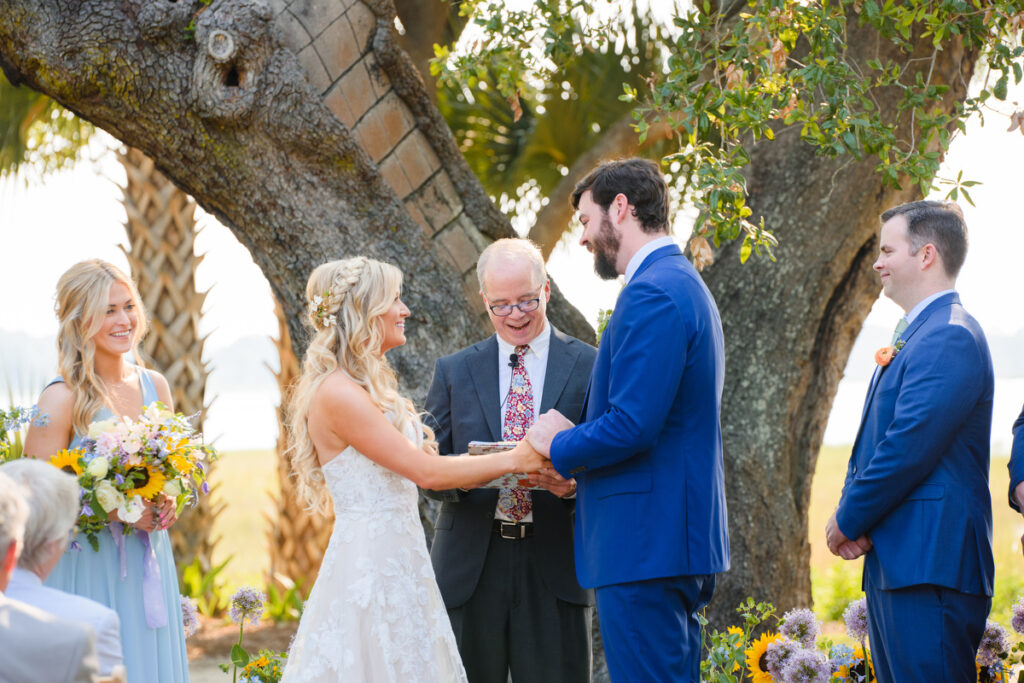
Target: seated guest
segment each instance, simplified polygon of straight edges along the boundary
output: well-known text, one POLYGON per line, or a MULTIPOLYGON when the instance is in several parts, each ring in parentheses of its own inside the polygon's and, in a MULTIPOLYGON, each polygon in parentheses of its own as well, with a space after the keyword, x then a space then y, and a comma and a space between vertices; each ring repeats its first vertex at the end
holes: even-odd
POLYGON ((28 512, 22 487, 0 471, 0 651, 3 655, 0 667, 0 679, 5 683, 93 683, 97 670, 97 659, 94 636, 91 627, 83 623, 62 619, 8 597, 4 594, 21 549, 28 512))
POLYGON ((75 477, 40 460, 23 459, 0 465, 0 471, 23 486, 29 512, 24 535, 24 544, 6 592, 7 596, 59 617, 87 623, 95 630, 100 673, 106 674, 123 665, 119 618, 114 610, 87 598, 42 585, 65 551, 79 511, 79 489, 75 477))

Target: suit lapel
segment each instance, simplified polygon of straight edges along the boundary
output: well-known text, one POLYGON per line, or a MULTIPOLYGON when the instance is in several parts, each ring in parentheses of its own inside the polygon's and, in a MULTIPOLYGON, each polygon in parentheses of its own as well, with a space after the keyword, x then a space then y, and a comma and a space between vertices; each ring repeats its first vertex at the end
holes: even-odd
POLYGON ((495 335, 488 339, 476 345, 474 349, 475 353, 466 359, 468 373, 471 379, 484 414, 487 425, 491 433, 491 441, 500 441, 501 425, 499 412, 501 399, 499 395, 498 368, 498 345, 495 335))
POLYGON ((565 335, 552 326, 540 410, 541 414, 553 408, 563 391, 573 370, 579 354, 573 351, 565 339, 565 335))

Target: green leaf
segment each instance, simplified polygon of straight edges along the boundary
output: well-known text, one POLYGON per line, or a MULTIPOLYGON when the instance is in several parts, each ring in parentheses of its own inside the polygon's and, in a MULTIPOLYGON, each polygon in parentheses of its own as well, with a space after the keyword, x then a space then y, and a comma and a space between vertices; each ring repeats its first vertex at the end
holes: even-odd
POLYGON ((1008 82, 1008 74, 1004 73, 997 81, 993 88, 993 95, 1001 101, 1005 101, 1007 96, 1008 82))
POLYGON ((749 258, 751 254, 752 250, 752 240, 748 234, 744 239, 741 247, 740 254, 740 258, 741 264, 745 264, 749 258))
POLYGON ((231 661, 235 666, 240 668, 246 666, 249 662, 250 657, 246 650, 241 645, 236 643, 232 646, 231 653, 231 661))

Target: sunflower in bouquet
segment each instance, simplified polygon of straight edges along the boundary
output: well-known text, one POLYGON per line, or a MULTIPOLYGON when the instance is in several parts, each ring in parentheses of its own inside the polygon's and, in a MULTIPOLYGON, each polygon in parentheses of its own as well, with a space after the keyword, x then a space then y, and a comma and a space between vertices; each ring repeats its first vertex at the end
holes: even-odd
MULTIPOLYGON (((78 522, 79 531, 85 534, 92 548, 98 550, 97 534, 108 526, 110 512, 116 512, 119 519, 130 524, 140 520, 145 510, 147 501, 154 502, 161 496, 175 498, 178 509, 198 501, 198 496, 209 492, 206 476, 207 463, 216 457, 216 451, 202 443, 202 435, 195 432, 188 417, 172 412, 158 401, 146 408, 138 420, 124 418, 93 422, 78 448, 57 453, 49 459, 52 464, 77 476, 81 487, 82 507, 78 522)), ((125 526, 125 534, 132 528, 125 526)))

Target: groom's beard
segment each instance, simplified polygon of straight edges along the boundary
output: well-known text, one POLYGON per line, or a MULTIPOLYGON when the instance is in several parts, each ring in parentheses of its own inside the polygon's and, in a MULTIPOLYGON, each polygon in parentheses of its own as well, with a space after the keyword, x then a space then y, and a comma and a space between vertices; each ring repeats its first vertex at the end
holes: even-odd
POLYGON ((596 273, 602 280, 613 280, 619 276, 615 264, 620 245, 621 238, 614 230, 608 218, 604 216, 601 220, 598 233, 593 243, 594 267, 596 273))

